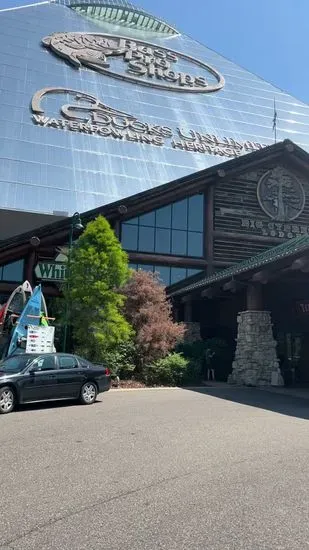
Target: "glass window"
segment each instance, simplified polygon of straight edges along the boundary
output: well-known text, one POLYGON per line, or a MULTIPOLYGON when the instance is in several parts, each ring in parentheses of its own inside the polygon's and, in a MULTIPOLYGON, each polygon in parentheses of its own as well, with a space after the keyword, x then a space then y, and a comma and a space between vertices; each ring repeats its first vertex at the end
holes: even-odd
POLYGON ((121 240, 123 248, 129 250, 137 250, 138 234, 138 227, 133 225, 128 225, 125 223, 126 224, 122 224, 122 235, 121 240))
POLYGON ((70 369, 78 367, 78 363, 75 357, 73 356, 58 356, 59 368, 62 369, 70 369))
POLYGON ((159 279, 160 282, 166 286, 169 286, 170 284, 170 274, 171 268, 167 266, 154 266, 155 273, 158 273, 159 279))
POLYGON ((54 370, 56 369, 55 362, 55 356, 49 355, 45 356, 38 357, 33 363, 32 362, 31 369, 33 368, 36 371, 41 371, 54 370))
POLYGON ((169 205, 164 207, 157 210, 156 213, 156 226, 162 228, 170 228, 171 226, 171 216, 172 210, 171 205, 169 205))
POLYGON ((155 234, 154 227, 139 226, 139 230, 138 249, 140 251, 149 252, 153 252, 154 250, 154 232, 155 234))
POLYGON ((187 277, 189 277, 195 275, 199 273, 202 273, 202 271, 197 269, 190 269, 190 267, 187 271, 187 277))
POLYGON ((152 227, 155 226, 155 213, 154 211, 143 215, 139 217, 139 224, 141 225, 148 226, 152 227))
POLYGON ((157 228, 156 231, 155 252, 159 253, 168 254, 171 252, 171 231, 168 229, 157 228))
POLYGON ((172 227, 175 229, 181 229, 186 230, 187 228, 187 199, 177 202, 172 205, 172 227))
POLYGON ((4 281, 14 281, 19 282, 23 281, 24 260, 19 260, 12 263, 3 266, 1 279, 4 281))
POLYGON ((138 269, 145 270, 143 271, 153 272, 154 267, 152 266, 154 265, 143 264, 139 264, 138 267, 138 269))
POLYGON ((188 255, 191 256, 201 257, 203 254, 203 233, 191 232, 189 230, 188 235, 188 255))
POLYGON ((32 359, 32 357, 22 357, 17 355, 8 359, 4 359, 4 360, 0 362, 0 370, 10 373, 15 373, 19 372, 25 368, 31 363, 32 359))
POLYGON ((184 268, 171 267, 171 284, 174 284, 186 278, 186 269, 184 268))
POLYGON ((142 215, 131 219, 122 224, 122 244, 125 250, 137 250, 141 252, 155 252, 159 254, 170 254, 184 256, 202 257, 203 253, 203 231, 204 195, 194 195, 194 196, 178 201, 142 215), (195 233, 189 237, 189 249, 188 246, 188 237, 190 230, 195 233))
POLYGON ((180 268, 162 265, 138 264, 130 264, 128 265, 134 269, 138 269, 151 272, 157 273, 159 280, 164 286, 168 286, 186 278, 203 272, 201 270, 192 268, 180 268))
POLYGON ((125 224, 134 225, 138 225, 138 221, 139 219, 140 218, 136 217, 128 220, 126 220, 125 224))
MULTIPOLYGON (((198 231, 203 232, 203 199, 204 199, 203 195, 196 195, 188 199, 189 204, 188 213, 188 227, 189 231, 198 231)), ((189 250, 187 254, 190 254, 189 250)))
POLYGON ((172 254, 177 255, 186 255, 187 253, 187 233, 188 232, 184 231, 173 230, 172 233, 172 254))

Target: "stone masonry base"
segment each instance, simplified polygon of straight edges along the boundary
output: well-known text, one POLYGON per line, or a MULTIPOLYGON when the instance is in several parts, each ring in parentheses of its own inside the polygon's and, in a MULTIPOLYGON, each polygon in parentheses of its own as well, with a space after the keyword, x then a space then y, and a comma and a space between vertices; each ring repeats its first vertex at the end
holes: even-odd
POLYGON ((185 322, 184 325, 185 323, 186 330, 184 338, 185 343, 191 343, 201 339, 200 330, 200 324, 196 322, 185 322))
POLYGON ((245 311, 238 314, 238 330, 237 343, 232 373, 229 378, 229 383, 250 386, 272 385, 272 377, 276 376, 279 371, 279 365, 276 350, 276 341, 274 340, 270 313, 266 311, 245 311))

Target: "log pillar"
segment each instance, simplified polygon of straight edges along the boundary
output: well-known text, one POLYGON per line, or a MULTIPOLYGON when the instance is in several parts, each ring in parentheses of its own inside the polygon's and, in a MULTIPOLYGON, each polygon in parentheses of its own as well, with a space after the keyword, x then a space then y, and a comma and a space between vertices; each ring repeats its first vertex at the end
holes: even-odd
POLYGON ((190 300, 184 302, 184 322, 192 322, 192 301, 190 300))
POLYGON ((31 250, 31 251, 26 259, 25 266, 25 278, 30 284, 32 287, 34 284, 34 270, 36 263, 37 255, 35 250, 31 250))
POLYGON ((249 284, 247 288, 246 303, 246 307, 247 311, 262 311, 263 309, 263 304, 262 285, 258 283, 256 284, 249 284))

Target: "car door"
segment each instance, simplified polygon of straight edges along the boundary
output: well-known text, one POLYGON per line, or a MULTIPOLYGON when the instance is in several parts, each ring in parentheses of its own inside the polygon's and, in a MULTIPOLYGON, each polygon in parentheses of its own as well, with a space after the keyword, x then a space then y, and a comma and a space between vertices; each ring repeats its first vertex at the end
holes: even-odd
POLYGON ((75 398, 79 397, 81 387, 86 378, 84 369, 80 366, 78 360, 74 355, 64 354, 57 354, 58 369, 58 392, 60 397, 65 398, 75 398))
POLYGON ((20 383, 20 397, 22 402, 56 399, 58 396, 58 383, 57 379, 58 369, 55 359, 55 355, 49 354, 44 354, 44 355, 36 357, 27 370, 26 370, 20 383))

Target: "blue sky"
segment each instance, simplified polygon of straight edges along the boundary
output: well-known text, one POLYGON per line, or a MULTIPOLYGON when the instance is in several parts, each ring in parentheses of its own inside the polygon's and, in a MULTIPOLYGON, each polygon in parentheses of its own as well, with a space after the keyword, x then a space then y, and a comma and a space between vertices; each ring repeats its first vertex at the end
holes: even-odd
MULTIPOLYGON (((165 19, 182 31, 258 75, 305 102, 309 102, 309 46, 308 42, 309 26, 309 0, 182 0, 139 0, 135 2, 141 7, 165 19)), ((0 8, 33 3, 33 0, 0 0, 0 8)))

